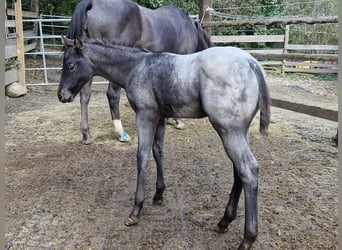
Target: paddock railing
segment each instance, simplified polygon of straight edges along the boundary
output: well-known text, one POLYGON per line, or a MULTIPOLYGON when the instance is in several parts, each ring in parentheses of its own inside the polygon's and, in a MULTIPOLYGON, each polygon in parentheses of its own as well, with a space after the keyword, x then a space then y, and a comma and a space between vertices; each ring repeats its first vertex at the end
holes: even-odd
POLYGON ((289 44, 289 37, 290 29, 288 24, 283 35, 252 35, 230 36, 211 36, 212 41, 217 45, 233 45, 238 46, 244 43, 276 43, 279 45, 274 49, 267 48, 255 49, 245 49, 259 60, 265 68, 265 69, 276 70, 280 69, 283 74, 287 72, 322 74, 338 74, 338 45, 309 45, 289 44))

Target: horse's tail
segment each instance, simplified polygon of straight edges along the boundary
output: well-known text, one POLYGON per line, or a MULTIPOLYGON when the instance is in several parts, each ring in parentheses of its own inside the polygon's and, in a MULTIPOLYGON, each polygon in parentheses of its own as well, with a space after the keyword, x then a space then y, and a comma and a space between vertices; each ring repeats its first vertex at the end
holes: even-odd
POLYGON ((258 103, 260 111, 260 127, 259 129, 261 134, 266 135, 268 134, 268 129, 270 121, 270 99, 269 92, 267 87, 265 74, 260 64, 253 60, 249 60, 249 64, 253 70, 257 78, 259 86, 259 103, 258 103))
POLYGON ((205 29, 204 29, 198 21, 194 21, 195 26, 197 31, 198 41, 198 45, 197 50, 200 51, 206 49, 210 47, 213 47, 214 45, 211 40, 205 29))
POLYGON ((67 37, 71 39, 73 39, 81 37, 83 33, 85 27, 86 19, 86 15, 88 10, 91 9, 92 5, 92 0, 82 0, 76 7, 73 13, 71 21, 68 30, 67 37))

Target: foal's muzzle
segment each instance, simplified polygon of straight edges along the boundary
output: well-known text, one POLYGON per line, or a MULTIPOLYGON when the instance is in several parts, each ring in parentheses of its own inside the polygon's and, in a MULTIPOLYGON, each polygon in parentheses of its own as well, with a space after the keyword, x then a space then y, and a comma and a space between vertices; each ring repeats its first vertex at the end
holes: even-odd
POLYGON ((59 88, 57 96, 58 94, 58 97, 59 101, 63 103, 72 102, 74 100, 74 96, 70 91, 60 90, 59 88))

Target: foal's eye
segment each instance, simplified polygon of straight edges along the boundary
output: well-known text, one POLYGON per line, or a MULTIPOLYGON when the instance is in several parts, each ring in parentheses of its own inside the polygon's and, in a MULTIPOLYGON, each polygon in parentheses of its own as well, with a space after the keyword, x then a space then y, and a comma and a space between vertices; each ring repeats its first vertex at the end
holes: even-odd
POLYGON ((73 64, 69 64, 67 67, 67 69, 71 72, 75 71, 76 70, 76 66, 73 64))

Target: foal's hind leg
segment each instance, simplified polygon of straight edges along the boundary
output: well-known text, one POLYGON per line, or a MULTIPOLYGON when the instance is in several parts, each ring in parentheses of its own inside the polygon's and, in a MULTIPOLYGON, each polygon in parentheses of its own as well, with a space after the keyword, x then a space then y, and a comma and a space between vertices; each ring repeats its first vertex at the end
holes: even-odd
POLYGON ((119 141, 124 142, 128 142, 130 139, 129 135, 124 131, 120 118, 120 111, 119 106, 121 94, 121 88, 114 83, 109 83, 109 85, 107 91, 107 96, 109 104, 114 130, 115 135, 119 141))
POLYGON ((91 95, 92 81, 90 80, 89 82, 84 85, 80 92, 81 115, 80 131, 81 131, 83 137, 82 139, 82 143, 86 145, 93 143, 93 140, 91 136, 89 131, 88 118, 88 107, 91 95))
POLYGON ((228 204, 226 208, 224 216, 218 224, 218 228, 220 232, 224 232, 232 221, 235 220, 237 213, 237 209, 242 189, 242 183, 240 178, 237 172, 235 165, 233 166, 234 172, 234 181, 228 204))
POLYGON ((218 226, 221 231, 225 229, 236 215, 236 211, 239 198, 241 192, 241 188, 243 188, 245 196, 245 222, 244 237, 239 247, 240 250, 245 249, 249 249, 257 237, 258 229, 257 195, 258 191, 258 171, 259 169, 258 164, 249 147, 247 137, 245 133, 237 133, 234 131, 235 133, 220 135, 224 145, 225 150, 227 154, 233 162, 235 174, 234 175, 234 182, 232 194, 227 205, 225 213, 222 219, 219 223, 218 226))

